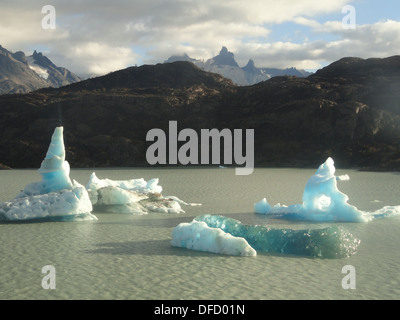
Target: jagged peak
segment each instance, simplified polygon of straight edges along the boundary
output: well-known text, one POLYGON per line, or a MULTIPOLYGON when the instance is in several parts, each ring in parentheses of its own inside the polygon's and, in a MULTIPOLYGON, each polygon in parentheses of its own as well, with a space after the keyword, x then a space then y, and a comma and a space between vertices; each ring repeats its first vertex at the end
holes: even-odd
POLYGON ((258 75, 262 75, 262 74, 261 70, 256 67, 253 59, 249 59, 249 60, 246 66, 241 69, 246 72, 251 73, 258 75))
POLYGON ((249 60, 246 66, 251 67, 255 67, 255 64, 253 59, 249 59, 249 60))
POLYGON ((237 63, 234 58, 234 54, 228 50, 225 46, 223 46, 218 55, 211 59, 213 60, 212 65, 227 65, 237 67, 239 67, 237 63))
POLYGON ((228 49, 224 46, 223 46, 220 51, 220 55, 221 54, 229 53, 228 49))
POLYGON ((37 58, 41 57, 45 57, 42 52, 37 52, 35 49, 32 55, 34 58, 39 57, 37 58))

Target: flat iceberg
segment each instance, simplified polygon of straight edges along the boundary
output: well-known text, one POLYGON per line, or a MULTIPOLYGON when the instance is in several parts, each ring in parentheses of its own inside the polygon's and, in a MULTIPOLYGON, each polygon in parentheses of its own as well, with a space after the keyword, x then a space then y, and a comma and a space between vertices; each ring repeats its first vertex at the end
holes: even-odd
POLYGON ((296 204, 287 206, 278 204, 272 207, 265 198, 254 204, 254 212, 261 214, 267 214, 276 217, 290 219, 315 221, 348 222, 366 222, 379 217, 383 217, 400 214, 400 206, 387 206, 374 212, 368 212, 362 211, 354 206, 347 203, 349 199, 348 196, 340 191, 337 186, 337 181, 345 181, 350 179, 348 175, 344 175, 336 177, 334 162, 332 158, 328 158, 318 169, 314 175, 310 177, 305 187, 302 200, 303 204, 296 204))
POLYGON ((169 196, 165 197, 161 194, 162 188, 158 183, 160 179, 156 178, 147 181, 142 178, 137 179, 123 180, 99 179, 93 171, 86 187, 95 210, 119 213, 144 214, 150 212, 173 213, 183 213, 182 205, 193 206, 201 204, 187 203, 180 199, 174 196, 169 196))
POLYGON ((82 185, 74 181, 71 190, 65 189, 51 192, 39 195, 25 196, 20 196, 11 201, 0 203, 0 220, 13 221, 29 220, 33 219, 66 220, 98 220, 92 213, 91 215, 92 206, 86 190, 82 185))
POLYGON ((75 181, 71 181, 69 176, 70 168, 69 164, 65 159, 65 151, 63 137, 63 127, 57 127, 54 131, 46 156, 42 162, 39 171, 42 177, 42 181, 29 184, 11 201, 0 203, 0 220, 15 221, 38 219, 79 220, 97 220, 97 217, 91 214, 92 209, 92 205, 86 188, 75 181))
POLYGON ((209 227, 205 222, 193 220, 191 223, 181 223, 173 229, 171 245, 176 247, 180 247, 194 250, 228 255, 243 256, 256 256, 256 252, 243 237, 235 237, 219 228, 209 227))
MULTIPOLYGON (((339 258, 347 258, 356 253, 360 240, 356 239, 352 234, 341 227, 335 225, 327 228, 305 229, 300 230, 290 229, 273 228, 268 226, 254 225, 246 225, 237 220, 227 217, 219 215, 203 215, 195 218, 194 221, 205 223, 209 228, 218 229, 237 238, 244 239, 252 248, 258 252, 264 252, 305 256, 319 258, 326 258, 330 259, 339 258)), ((180 245, 188 247, 194 242, 198 241, 196 237, 192 238, 183 236, 178 234, 180 229, 175 229, 173 235, 175 243, 179 244, 179 239, 183 238, 186 241, 180 245), (189 241, 190 245, 186 245, 189 241)), ((210 243, 210 239, 206 239, 207 248, 218 248, 222 245, 216 241, 210 243)))

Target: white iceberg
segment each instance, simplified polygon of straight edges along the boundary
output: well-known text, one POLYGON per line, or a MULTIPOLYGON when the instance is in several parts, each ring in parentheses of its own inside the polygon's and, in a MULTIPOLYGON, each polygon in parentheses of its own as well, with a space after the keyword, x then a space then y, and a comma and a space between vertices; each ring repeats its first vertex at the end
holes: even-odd
POLYGON ((173 229, 172 236, 171 245, 175 247, 180 247, 194 250, 228 255, 243 256, 255 256, 257 255, 256 251, 252 248, 244 238, 232 236, 231 234, 225 232, 219 228, 210 228, 204 221, 193 221, 189 223, 181 223, 173 229))
POLYGON ((63 127, 57 127, 52 136, 50 145, 45 158, 42 162, 39 172, 42 177, 42 181, 29 184, 11 201, 0 203, 0 220, 16 221, 42 218, 66 220, 97 220, 97 217, 91 214, 92 206, 88 193, 84 186, 75 181, 71 181, 69 176, 70 168, 69 164, 65 159, 65 151, 63 137, 63 127))
POLYGON ((99 179, 93 171, 86 187, 93 205, 95 209, 100 211, 120 213, 143 214, 150 212, 175 213, 183 213, 182 205, 194 206, 200 204, 187 203, 174 196, 164 197, 161 193, 163 188, 158 185, 159 179, 155 178, 147 181, 142 178, 137 179, 123 180, 99 179))
POLYGON ((54 130, 49 148, 39 170, 42 177, 41 181, 28 184, 12 201, 0 203, 0 220, 22 220, 42 218, 65 220, 97 220, 96 216, 91 213, 95 207, 98 211, 144 214, 149 212, 176 213, 184 212, 181 205, 193 206, 200 204, 187 203, 174 196, 166 197, 162 196, 162 187, 158 185, 159 179, 157 178, 146 181, 142 178, 138 179, 122 180, 99 179, 93 171, 86 188, 70 178, 70 165, 65 159, 65 149, 63 137, 63 127, 58 127, 54 130))
POLYGON ((337 181, 345 181, 350 179, 348 175, 336 177, 335 172, 334 162, 332 158, 328 158, 318 169, 314 175, 309 179, 305 187, 303 195, 303 203, 286 206, 278 204, 272 207, 265 198, 254 204, 254 209, 256 213, 269 215, 282 218, 316 221, 330 221, 353 222, 366 222, 378 217, 381 217, 400 214, 400 206, 387 206, 374 212, 368 212, 362 211, 354 206, 347 203, 349 199, 347 195, 339 191, 337 185, 337 181))
POLYGON ((98 220, 95 216, 91 214, 92 206, 86 190, 82 185, 74 181, 73 186, 70 190, 66 189, 47 193, 39 195, 27 196, 20 196, 11 201, 2 203, 0 205, 0 220, 17 221, 44 218, 48 219, 67 220, 98 220))

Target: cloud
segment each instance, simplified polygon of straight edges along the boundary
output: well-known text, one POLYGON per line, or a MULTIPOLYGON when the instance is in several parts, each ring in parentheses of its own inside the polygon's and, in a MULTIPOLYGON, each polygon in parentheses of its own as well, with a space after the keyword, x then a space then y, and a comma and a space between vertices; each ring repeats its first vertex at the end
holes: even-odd
POLYGON ((91 41, 93 42, 88 42, 78 45, 64 48, 63 55, 55 58, 54 60, 60 60, 60 65, 64 64, 73 65, 76 72, 82 75, 101 75, 130 66, 134 65, 138 58, 138 56, 130 48, 113 46, 106 43, 91 41))
POLYGON ((238 53, 242 56, 252 57, 259 67, 265 66, 281 68, 284 67, 294 67, 314 70, 319 68, 326 64, 347 56, 366 58, 375 57, 386 57, 399 54, 400 50, 400 21, 390 20, 383 20, 372 24, 356 25, 355 29, 347 29, 343 28, 342 21, 328 21, 321 23, 316 20, 299 16, 292 21, 299 26, 310 28, 309 33, 314 35, 314 41, 304 41, 301 43, 297 43, 290 41, 278 41, 263 43, 242 44, 238 53), (326 40, 327 36, 335 39, 326 40))
POLYGON ((0 17, 0 38, 2 42, 1 44, 8 49, 14 51, 20 50, 28 44, 41 43, 50 43, 62 41, 70 38, 70 34, 68 30, 62 27, 59 27, 54 30, 46 30, 42 28, 42 20, 46 15, 41 13, 41 6, 34 8, 18 6, 18 0, 15 5, 12 2, 7 5, 7 0, 6 2, 1 4, 0 17))
MULTIPOLYGON (((339 38, 333 41, 320 42, 319 54, 315 55, 315 58, 327 61, 333 61, 345 56, 349 56, 365 58, 374 57, 385 57, 399 54, 400 50, 400 21, 388 20, 383 20, 372 24, 356 25, 355 29, 345 29, 339 21, 329 21, 322 24, 316 23, 312 23, 312 31, 316 33, 325 33, 335 35, 339 38)), ((315 49, 315 44, 311 43, 308 49, 312 52, 313 46, 315 49)))
POLYGON ((57 12, 57 30, 42 30, 41 25, 43 1, 2 0, 2 8, 0 12, 0 38, 3 46, 12 51, 21 50, 25 51, 35 47, 46 48, 46 54, 57 64, 66 67, 79 74, 102 74, 136 64, 162 62, 173 54, 186 53, 197 59, 207 59, 217 54, 222 46, 226 46, 230 51, 234 52, 239 64, 245 64, 249 58, 253 58, 257 66, 317 68, 325 62, 331 62, 344 56, 380 56, 391 55, 399 51, 399 22, 391 20, 378 22, 368 25, 360 25, 354 30, 344 30, 340 21, 321 21, 325 15, 336 14, 342 18, 341 7, 355 1, 343 0, 304 0, 300 1, 286 0, 254 0, 250 1, 236 0, 224 1, 204 0, 200 1, 188 0, 146 0, 142 1, 122 0, 113 1, 105 0, 87 0, 51 1, 57 12), (293 34, 301 27, 305 40, 299 43, 291 41, 273 40, 271 36, 276 28, 281 27, 290 22, 294 27, 293 34))

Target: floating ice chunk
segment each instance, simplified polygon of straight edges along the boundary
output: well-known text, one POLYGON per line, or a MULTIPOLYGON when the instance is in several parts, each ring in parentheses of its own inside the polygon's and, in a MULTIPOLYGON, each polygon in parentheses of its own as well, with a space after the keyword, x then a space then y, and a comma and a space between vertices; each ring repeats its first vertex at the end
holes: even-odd
POLYGON ((155 179, 152 179, 147 182, 146 189, 147 192, 161 193, 162 191, 162 187, 158 185, 159 179, 157 178, 153 178, 155 179))
POLYGON ((400 206, 386 206, 373 212, 366 212, 364 213, 365 215, 370 217, 370 219, 378 218, 387 217, 398 215, 400 215, 400 206))
POLYGON ((266 226, 246 225, 237 220, 219 215, 205 215, 194 218, 196 222, 205 222, 209 228, 218 228, 225 232, 230 234, 235 237, 239 237, 243 238, 256 250, 260 252, 267 252, 289 254, 314 257, 323 258, 346 258, 356 253, 360 240, 356 239, 353 235, 344 229, 335 225, 327 228, 298 230, 274 228, 266 226))
POLYGON ((271 205, 267 202, 266 198, 264 198, 258 202, 254 204, 254 209, 256 213, 264 214, 271 210, 271 205))
POLYGON ((320 221, 365 222, 369 221, 376 217, 394 215, 400 213, 400 207, 386 207, 379 211, 371 213, 362 211, 354 206, 347 203, 349 199, 347 195, 339 191, 337 185, 337 181, 349 180, 348 175, 336 177, 334 163, 332 158, 328 158, 325 163, 320 166, 316 172, 308 181, 305 187, 303 195, 303 203, 287 206, 278 204, 274 206, 270 205, 265 198, 254 204, 255 213, 271 215, 277 217, 293 219, 320 221))
POLYGON ((199 205, 197 204, 190 204, 185 202, 174 196, 168 197, 161 196, 162 187, 158 185, 159 179, 156 178, 146 181, 142 178, 138 179, 122 180, 99 179, 93 171, 86 187, 89 193, 90 199, 97 210, 102 211, 120 213, 145 214, 149 212, 174 213, 185 213, 180 205, 199 205))
POLYGON ((124 190, 136 191, 142 193, 162 193, 162 187, 158 185, 159 179, 157 178, 152 179, 147 182, 143 178, 126 180, 112 180, 107 178, 105 179, 99 179, 96 175, 94 171, 90 177, 89 181, 86 187, 89 190, 97 190, 101 188, 108 187, 117 187, 124 190))
POLYGON ((171 245, 176 247, 180 247, 195 250, 221 254, 241 256, 256 256, 256 252, 247 242, 244 238, 232 236, 232 235, 218 228, 209 227, 205 222, 197 221, 193 221, 189 223, 181 223, 173 229, 171 245))
POLYGON ((126 190, 116 187, 109 186, 101 188, 97 191, 98 199, 96 203, 99 205, 125 205, 131 203, 139 202, 140 200, 148 198, 146 195, 138 193, 134 191, 126 190))
POLYGON ((65 159, 65 152, 63 138, 63 127, 57 127, 52 136, 50 145, 45 158, 42 162, 39 172, 42 176, 42 181, 29 184, 18 194, 14 200, 6 202, 0 204, 0 220, 13 220, 18 221, 23 220, 43 218, 55 218, 71 220, 97 220, 97 217, 91 214, 92 206, 88 193, 84 186, 75 181, 71 182, 69 175, 70 169, 68 162, 65 159))
POLYGON ((0 203, 0 220, 17 221, 43 218, 56 219, 56 218, 74 220, 98 220, 95 216, 91 214, 92 206, 87 192, 85 188, 74 181, 74 187, 71 189, 66 189, 33 196, 20 197, 8 202, 0 203))
POLYGON ((341 175, 336 177, 337 180, 340 181, 346 181, 350 180, 350 179, 349 175, 345 174, 347 175, 341 175))
POLYGON ((188 206, 200 206, 203 204, 199 203, 188 203, 182 200, 175 196, 165 196, 166 199, 169 199, 175 201, 180 204, 182 204, 188 206))

